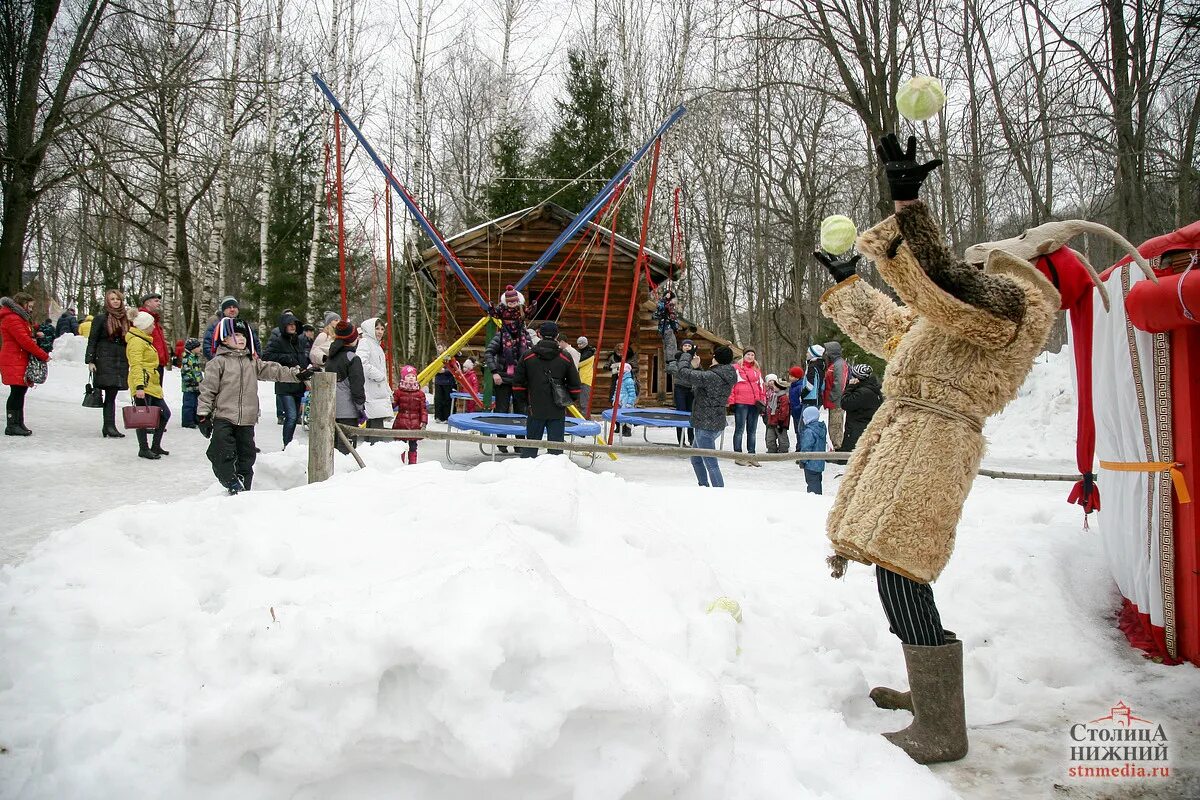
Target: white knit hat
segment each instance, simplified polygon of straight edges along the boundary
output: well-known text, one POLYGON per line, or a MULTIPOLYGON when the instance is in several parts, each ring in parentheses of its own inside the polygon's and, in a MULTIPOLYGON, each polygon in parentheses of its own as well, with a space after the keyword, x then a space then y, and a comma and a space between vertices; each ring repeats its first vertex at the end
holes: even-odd
POLYGON ((134 326, 146 333, 151 333, 155 325, 155 318, 150 314, 146 312, 138 312, 133 321, 134 326))

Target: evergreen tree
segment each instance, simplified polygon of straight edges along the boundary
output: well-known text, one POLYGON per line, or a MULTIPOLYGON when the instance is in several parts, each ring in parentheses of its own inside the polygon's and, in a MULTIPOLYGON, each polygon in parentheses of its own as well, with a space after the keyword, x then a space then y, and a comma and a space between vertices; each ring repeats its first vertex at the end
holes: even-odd
MULTIPOLYGON (((574 179, 596 164, 600 165, 586 175, 588 179, 606 179, 612 176, 630 156, 621 145, 628 140, 628 121, 623 119, 609 79, 607 57, 588 54, 577 48, 568 51, 568 76, 566 82, 566 96, 555 101, 557 118, 549 138, 541 150, 538 162, 541 175, 557 179, 574 179)), ((602 185, 592 180, 584 180, 567 188, 555 197, 555 202, 574 212, 581 211, 602 185)), ((563 188, 563 183, 556 181, 543 187, 543 197, 563 188)))
POLYGON ((485 196, 488 210, 494 218, 523 209, 536 201, 531 197, 530 184, 524 180, 502 180, 506 178, 524 178, 529 175, 525 157, 525 132, 514 122, 509 121, 501 125, 494 138, 492 149, 492 181, 487 188, 485 196))

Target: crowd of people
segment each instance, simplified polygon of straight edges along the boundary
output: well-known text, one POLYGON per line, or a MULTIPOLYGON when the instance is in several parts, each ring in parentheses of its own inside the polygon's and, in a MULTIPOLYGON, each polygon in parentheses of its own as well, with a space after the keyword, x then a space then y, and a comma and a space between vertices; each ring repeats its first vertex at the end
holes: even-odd
MULTIPOLYGON (((24 421, 24 397, 31 383, 26 367, 47 361, 57 335, 86 336, 85 357, 96 406, 102 410, 101 437, 126 438, 116 421, 117 393, 129 390, 133 406, 149 409, 143 427, 134 427, 140 458, 154 461, 170 455, 163 442, 172 411, 163 387, 164 370, 180 368, 182 428, 199 429, 209 440, 208 455, 218 480, 234 494, 251 486, 255 455, 254 426, 259 416, 257 381, 274 381, 275 411, 285 449, 291 443, 306 411, 306 377, 320 369, 336 376, 336 421, 348 426, 418 430, 429 424, 426 396, 411 365, 403 366, 393 389, 383 345, 386 321, 372 316, 357 325, 334 312, 324 313, 319 330, 285 308, 262 345, 255 329, 241 319, 238 299, 225 296, 202 337, 180 340, 170 349, 161 324, 162 296, 151 292, 134 308, 119 289, 109 289, 98 313, 80 322, 74 309, 66 309, 55 324, 33 322, 33 298, 23 293, 0 302, 0 372, 9 387, 6 435, 31 435, 24 421)), ((702 369, 695 342, 666 331, 663 337, 675 408, 688 414, 690 426, 677 428, 678 444, 712 450, 733 416, 733 451, 755 455, 761 418, 768 453, 789 453, 794 435, 796 451, 852 450, 883 398, 869 364, 847 364, 836 341, 808 347, 806 364, 790 368, 787 378, 762 372, 754 348, 746 348, 736 360, 730 347, 717 346, 710 366, 702 369)), ((534 326, 535 310, 513 286, 507 286, 492 311, 500 326, 483 350, 482 366, 491 379, 493 412, 525 415, 526 438, 562 442, 571 407, 588 414, 598 353, 586 336, 569 339, 552 320, 534 326)), ((433 379, 433 418, 443 422, 450 418, 455 388, 468 389, 467 412, 481 411, 482 384, 473 359, 451 366, 448 360, 433 379)), ((609 407, 634 408, 641 396, 635 351, 615 349, 606 356, 610 376, 609 407)), ((693 457, 693 467, 700 486, 725 485, 715 458, 693 457)), ((801 460, 809 492, 821 493, 824 460, 801 460)), ((417 440, 407 440, 406 463, 417 463, 417 440)), ((758 467, 758 461, 737 459, 736 465, 758 467)), ((525 447, 519 455, 533 458, 539 451, 525 447)), ((354 437, 337 447, 347 453, 354 437)))

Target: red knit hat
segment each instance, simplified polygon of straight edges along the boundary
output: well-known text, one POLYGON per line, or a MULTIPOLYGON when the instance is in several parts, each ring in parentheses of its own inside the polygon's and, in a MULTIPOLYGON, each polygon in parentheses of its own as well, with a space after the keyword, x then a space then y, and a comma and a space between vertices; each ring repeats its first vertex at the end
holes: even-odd
POLYGON ((503 297, 504 302, 508 304, 520 304, 524 302, 523 298, 520 292, 517 291, 513 285, 507 285, 503 297))
POLYGON ((358 338, 358 329, 348 320, 341 320, 334 327, 334 339, 345 341, 348 345, 356 342, 358 338))
POLYGON ((805 373, 803 368, 799 366, 792 366, 789 370, 789 374, 792 378, 797 379, 801 379, 805 373))

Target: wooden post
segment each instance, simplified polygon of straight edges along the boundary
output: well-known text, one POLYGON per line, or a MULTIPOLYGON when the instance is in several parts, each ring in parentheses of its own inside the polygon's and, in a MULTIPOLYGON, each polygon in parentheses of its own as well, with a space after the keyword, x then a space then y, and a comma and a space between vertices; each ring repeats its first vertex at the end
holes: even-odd
POLYGON ((329 372, 316 372, 311 379, 312 390, 310 394, 309 425, 308 484, 320 482, 332 477, 334 469, 334 437, 336 394, 336 376, 329 372))

